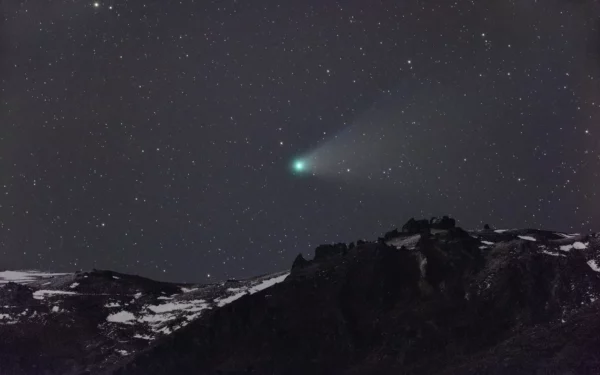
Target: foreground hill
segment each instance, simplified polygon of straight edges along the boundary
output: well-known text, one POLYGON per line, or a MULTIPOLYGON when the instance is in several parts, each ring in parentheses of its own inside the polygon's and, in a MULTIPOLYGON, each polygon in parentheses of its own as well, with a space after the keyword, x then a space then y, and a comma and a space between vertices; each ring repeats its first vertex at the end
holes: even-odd
POLYGON ((167 283, 115 272, 94 270, 90 272, 52 274, 32 271, 0 271, 0 374, 67 374, 98 373, 107 367, 114 367, 136 353, 145 349, 161 338, 169 335, 184 327, 207 311, 220 308, 247 294, 252 294, 283 280, 288 273, 276 274, 243 281, 231 280, 220 284, 196 285, 167 283))
POLYGON ((66 274, 0 272, 0 327, 0 374, 441 374, 600 374, 600 239, 597 234, 580 235, 528 229, 467 231, 454 227, 453 219, 434 222, 410 220, 401 231, 395 230, 376 241, 319 246, 312 261, 298 256, 290 271, 243 281, 232 281, 209 285, 187 285, 157 282, 148 279, 106 271, 66 274))

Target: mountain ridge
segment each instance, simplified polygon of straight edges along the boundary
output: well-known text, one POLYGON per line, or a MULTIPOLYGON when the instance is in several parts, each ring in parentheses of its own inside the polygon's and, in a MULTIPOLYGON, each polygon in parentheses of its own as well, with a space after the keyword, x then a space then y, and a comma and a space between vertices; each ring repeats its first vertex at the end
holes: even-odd
POLYGON ((600 240, 598 234, 576 234, 530 229, 464 231, 451 218, 429 220, 411 220, 400 230, 394 229, 375 241, 317 246, 313 260, 298 255, 290 270, 247 280, 232 280, 210 285, 167 283, 106 271, 52 275, 20 284, 8 283, 0 288, 0 334, 10 339, 0 350, 0 374, 165 374, 170 373, 193 374, 428 374, 509 374, 577 374, 600 373, 600 361, 596 360, 595 350, 600 348, 600 301, 600 240), (35 355, 23 348, 41 334, 51 339, 61 330, 74 333, 64 352, 41 345, 35 355), (30 311, 14 323, 2 316, 21 317, 25 308, 30 311), (29 328, 34 311, 42 321, 29 328), (85 293, 98 293, 86 300, 85 293))
MULTIPOLYGON (((527 331, 531 330, 556 341, 551 332, 572 319, 581 319, 581 313, 598 317, 599 274, 592 265, 598 258, 598 235, 584 235, 527 229, 467 231, 453 227, 432 233, 432 228, 401 232, 390 238, 353 246, 337 244, 320 247, 312 261, 298 257, 288 279, 271 290, 268 298, 258 295, 246 298, 224 310, 215 311, 211 320, 191 325, 187 331, 141 354, 115 373, 120 374, 160 374, 169 372, 203 374, 355 374, 430 373, 463 374, 488 373, 553 373, 565 368, 573 373, 587 373, 600 369, 590 358, 569 359, 571 367, 556 359, 553 368, 546 365, 554 353, 550 350, 534 352, 539 358, 520 352, 516 355, 494 356, 494 349, 506 353, 505 342, 513 340, 535 347, 542 343, 528 341, 527 331), (586 364, 577 367, 574 362, 586 364)), ((590 353, 589 347, 570 354, 590 353)))

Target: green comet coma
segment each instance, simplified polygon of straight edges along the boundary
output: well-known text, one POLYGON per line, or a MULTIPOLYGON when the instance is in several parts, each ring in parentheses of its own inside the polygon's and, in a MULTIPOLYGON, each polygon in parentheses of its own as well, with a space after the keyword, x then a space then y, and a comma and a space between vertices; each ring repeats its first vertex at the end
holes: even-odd
POLYGON ((306 169, 306 165, 304 161, 300 160, 295 160, 293 163, 293 170, 296 172, 302 172, 306 169))

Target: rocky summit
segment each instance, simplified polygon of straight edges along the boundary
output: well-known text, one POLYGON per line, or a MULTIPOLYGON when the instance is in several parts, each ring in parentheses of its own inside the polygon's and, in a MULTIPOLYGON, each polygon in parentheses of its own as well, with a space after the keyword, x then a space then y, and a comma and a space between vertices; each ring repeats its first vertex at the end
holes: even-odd
POLYGON ((454 219, 446 218, 411 221, 373 241, 318 246, 311 261, 299 254, 289 271, 242 281, 232 280, 212 285, 187 285, 157 282, 143 278, 106 271, 59 274, 0 271, 0 351, 0 374, 387 374, 600 374, 600 237, 596 234, 576 234, 530 229, 486 229, 466 231, 456 226, 454 219))

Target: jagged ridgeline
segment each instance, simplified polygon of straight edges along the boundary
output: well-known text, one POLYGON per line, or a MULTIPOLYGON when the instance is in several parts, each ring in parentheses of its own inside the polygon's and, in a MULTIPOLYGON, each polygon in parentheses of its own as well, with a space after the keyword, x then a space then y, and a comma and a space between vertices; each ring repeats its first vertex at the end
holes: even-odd
POLYGON ((595 234, 586 235, 527 229, 517 230, 492 230, 488 224, 481 230, 466 231, 456 226, 455 219, 444 217, 425 220, 410 219, 401 229, 392 230, 376 241, 317 246, 312 261, 298 255, 286 280, 264 292, 240 300, 193 324, 180 335, 142 354, 119 370, 120 374, 198 373, 203 374, 534 374, 577 374, 600 373, 596 358, 600 343, 600 323, 597 297, 600 293, 598 258, 599 241, 595 234))
POLYGON ((189 285, 165 283, 104 271, 75 274, 10 275, 29 280, 0 287, 0 304, 6 317, 0 323, 0 374, 14 374, 322 374, 600 374, 598 355, 600 344, 600 240, 597 234, 577 234, 529 229, 492 229, 488 224, 481 230, 462 230, 451 217, 411 220, 375 240, 317 246, 312 259, 297 256, 290 271, 241 281, 234 280, 212 285, 189 285))

